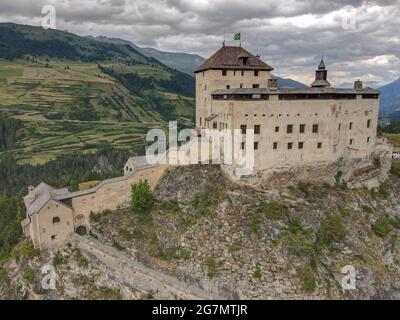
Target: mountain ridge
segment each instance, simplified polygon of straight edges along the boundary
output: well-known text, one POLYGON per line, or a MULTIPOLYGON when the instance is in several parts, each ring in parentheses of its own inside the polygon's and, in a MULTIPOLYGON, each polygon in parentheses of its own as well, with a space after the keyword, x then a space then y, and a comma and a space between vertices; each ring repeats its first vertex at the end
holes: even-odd
POLYGON ((377 89, 381 91, 381 111, 382 113, 391 117, 395 114, 398 114, 400 110, 400 76, 399 78, 377 89))

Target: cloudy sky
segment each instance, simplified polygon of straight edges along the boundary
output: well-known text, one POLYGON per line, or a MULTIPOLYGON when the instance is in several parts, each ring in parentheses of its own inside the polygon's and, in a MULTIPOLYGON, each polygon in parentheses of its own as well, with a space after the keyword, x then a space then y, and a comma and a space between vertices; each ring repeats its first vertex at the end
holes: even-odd
POLYGON ((333 84, 339 86, 361 78, 370 85, 377 86, 390 82, 400 77, 400 0, 354 1, 337 0, 184 0, 0 0, 0 21, 37 25, 41 25, 41 10, 44 5, 52 5, 56 8, 57 18, 57 29, 65 30, 82 35, 102 35, 130 40, 138 45, 154 47, 162 50, 195 53, 207 57, 221 46, 225 32, 227 44, 236 45, 233 36, 234 32, 242 32, 242 45, 255 54, 260 54, 263 60, 275 68, 275 74, 295 79, 309 84, 312 80, 315 68, 323 54, 329 70, 329 78, 333 84))

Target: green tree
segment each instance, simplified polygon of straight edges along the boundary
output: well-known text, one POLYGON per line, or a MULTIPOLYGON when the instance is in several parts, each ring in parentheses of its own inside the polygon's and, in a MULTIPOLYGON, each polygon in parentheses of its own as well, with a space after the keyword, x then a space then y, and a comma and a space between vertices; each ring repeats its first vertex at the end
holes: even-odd
POLYGON ((131 195, 131 204, 134 211, 137 212, 141 213, 145 212, 151 208, 153 204, 153 197, 148 183, 147 180, 140 180, 138 183, 132 184, 131 195))

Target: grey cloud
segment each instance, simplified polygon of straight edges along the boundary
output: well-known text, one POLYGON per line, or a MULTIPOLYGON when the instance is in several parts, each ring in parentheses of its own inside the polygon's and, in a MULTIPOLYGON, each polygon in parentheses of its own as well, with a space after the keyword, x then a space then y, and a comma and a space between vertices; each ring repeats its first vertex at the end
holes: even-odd
POLYGON ((232 43, 233 32, 242 32, 243 45, 253 52, 261 55, 263 59, 275 68, 276 73, 310 83, 321 53, 325 56, 330 71, 331 81, 336 84, 350 83, 355 78, 365 78, 368 83, 374 84, 392 81, 400 75, 400 42, 399 31, 400 0, 361 1, 330 0, 326 1, 314 0, 204 0, 195 2, 187 0, 49 0, 3 0, 0 4, 0 21, 8 21, 40 25, 40 11, 43 4, 53 4, 57 10, 57 27, 83 35, 89 34, 125 38, 139 45, 155 47, 166 50, 197 53, 207 57, 221 46, 225 32, 228 45, 232 43), (351 6, 357 9, 357 27, 354 31, 342 29, 341 21, 342 17, 336 12, 345 6, 351 6))

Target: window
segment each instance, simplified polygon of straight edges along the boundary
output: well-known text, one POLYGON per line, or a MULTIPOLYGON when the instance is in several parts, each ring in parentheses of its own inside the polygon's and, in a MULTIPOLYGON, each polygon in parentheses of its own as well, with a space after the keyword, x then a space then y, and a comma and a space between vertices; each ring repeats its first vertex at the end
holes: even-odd
POLYGON ((254 133, 256 134, 260 134, 260 125, 255 125, 254 128, 254 133))
POLYGON ((273 148, 275 151, 278 147, 278 142, 274 142, 273 144, 273 148))
POLYGON ((275 128, 275 132, 279 132, 279 126, 276 126, 275 128))
POLYGON ((370 141, 370 137, 367 138, 367 143, 371 142, 370 141))
POLYGON ((259 146, 259 143, 258 142, 254 142, 254 150, 258 150, 259 146))
POLYGON ((349 144, 352 145, 353 143, 353 139, 350 139, 349 144))
POLYGON ((352 130, 353 124, 351 121, 349 124, 349 130, 352 130))
POLYGON ((320 149, 322 148, 322 143, 320 142, 317 144, 317 148, 320 149))
POLYGON ((253 84, 253 88, 259 88, 259 84, 253 84))
POLYGON ((245 142, 242 142, 241 145, 241 150, 244 150, 245 148, 245 142))
POLYGON ((230 85, 228 85, 227 84, 226 89, 230 89, 230 85))
POLYGON ((312 130, 313 133, 318 133, 319 129, 318 125, 316 124, 314 124, 312 130))
POLYGON ((240 88, 243 88, 243 83, 241 83, 240 86, 240 88))
POLYGON ((222 70, 222 76, 227 76, 227 70, 222 70))
POLYGON ((217 122, 213 122, 213 129, 217 129, 217 122))
POLYGON ((241 74, 241 76, 244 76, 244 71, 242 69, 241 74))
POLYGON ((339 133, 341 130, 341 123, 339 123, 338 128, 339 133))
POLYGON ((367 122, 367 128, 370 128, 371 126, 371 120, 370 118, 367 122))
POLYGON ((246 125, 241 125, 241 130, 242 134, 246 134, 247 129, 246 125))
POLYGON ((255 70, 254 72, 254 76, 257 76, 255 77, 259 76, 259 71, 255 70))
POLYGON ((287 133, 293 133, 293 125, 288 125, 287 128, 287 133))
POLYGON ((55 240, 56 239, 56 235, 52 235, 51 238, 51 240, 55 240))
POLYGON ((300 124, 300 133, 305 133, 305 124, 300 124))
POLYGON ((304 145, 304 142, 299 142, 298 145, 298 149, 303 149, 304 145))
POLYGON ((53 224, 58 223, 60 223, 60 218, 58 217, 53 217, 52 222, 53 220, 53 224))
POLYGON ((291 142, 288 143, 288 148, 289 150, 293 149, 293 143, 291 142))

